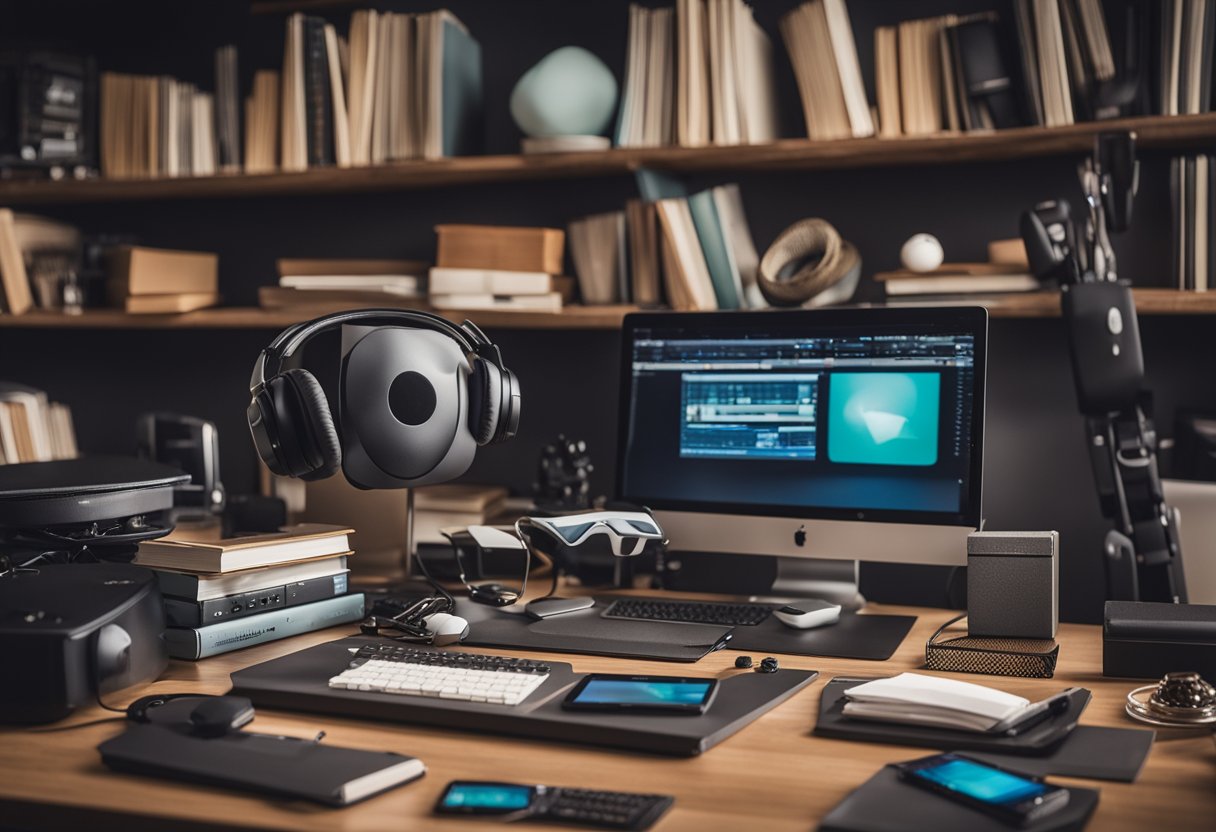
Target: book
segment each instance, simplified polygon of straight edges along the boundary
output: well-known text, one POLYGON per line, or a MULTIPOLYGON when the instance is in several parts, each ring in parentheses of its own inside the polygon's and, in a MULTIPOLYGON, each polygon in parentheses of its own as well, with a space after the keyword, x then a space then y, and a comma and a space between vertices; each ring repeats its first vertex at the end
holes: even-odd
POLYGON ((420 15, 416 19, 420 74, 417 98, 423 133, 420 144, 422 158, 468 155, 475 152, 480 144, 483 100, 481 47, 464 24, 448 10, 441 10, 420 15))
POLYGON ((745 308, 741 278, 729 253, 726 240, 718 215, 712 190, 706 190, 688 197, 689 211, 705 261, 719 309, 729 310, 745 308))
POLYGON ((261 307, 271 309, 309 307, 321 312, 347 309, 379 307, 417 309, 426 307, 424 296, 416 293, 401 294, 385 291, 352 289, 348 290, 301 289, 278 286, 264 286, 258 288, 258 300, 261 307))
POLYGON ((347 258, 281 258, 275 261, 279 277, 321 275, 405 275, 418 277, 426 274, 429 265, 423 261, 400 259, 347 258))
POLYGON ((482 514, 483 520, 488 518, 485 512, 492 507, 502 503, 508 496, 508 489, 501 486, 457 483, 421 487, 414 491, 415 511, 473 512, 482 514))
POLYGON ((987 276, 958 276, 914 277, 886 280, 883 285, 888 296, 924 295, 942 295, 980 293, 1010 293, 1039 291, 1044 287, 1033 274, 1008 274, 987 276))
POLYGON ((866 135, 861 126, 851 122, 824 0, 810 0, 786 14, 780 21, 780 27, 794 71, 809 138, 816 140, 830 140, 866 135))
POLYGON ((436 294, 480 294, 509 295, 546 294, 556 290, 554 276, 545 272, 530 272, 495 269, 483 269, 435 267, 430 270, 428 280, 429 291, 436 294))
POLYGON ((162 249, 139 246, 119 246, 109 250, 107 260, 108 282, 112 297, 121 298, 130 295, 162 295, 176 293, 216 293, 218 286, 218 255, 211 253, 162 249))
POLYGON ((686 198, 669 198, 657 201, 657 210, 663 237, 664 272, 668 297, 673 309, 693 311, 717 310, 718 303, 709 271, 686 198))
POLYGON ((631 298, 636 305, 644 307, 657 306, 661 300, 661 267, 659 251, 659 236, 657 212, 653 203, 638 199, 632 199, 627 202, 625 210, 626 224, 626 235, 629 247, 629 271, 631 278, 631 298))
POLYGON ((897 29, 893 26, 877 26, 874 32, 874 49, 875 83, 878 114, 878 135, 882 138, 893 138, 902 135, 901 95, 899 83, 898 42, 897 29))
MULTIPOLYGON (((251 95, 245 100, 245 144, 244 169, 247 174, 272 172, 278 169, 279 121, 279 73, 268 70, 258 70, 254 75, 251 95)), ((175 149, 170 145, 171 158, 176 158, 175 149)))
POLYGON ((221 574, 178 571, 161 567, 153 569, 162 594, 167 597, 200 602, 287 584, 334 576, 347 573, 347 554, 336 555, 221 574))
POLYGON ((51 402, 45 392, 28 386, 12 383, 0 382, 0 463, 40 462, 77 457, 75 433, 69 408, 65 405, 51 402))
POLYGON ((33 306, 33 300, 29 280, 24 261, 17 239, 13 212, 6 208, 0 208, 0 281, 2 288, 3 311, 9 314, 18 315, 25 313, 33 306))
POLYGON ((585 305, 600 305, 624 302, 628 299, 628 263, 625 215, 623 211, 613 211, 572 220, 568 227, 568 237, 582 301, 585 305))
POLYGON ((222 297, 215 293, 203 293, 183 293, 148 295, 130 295, 122 299, 123 309, 130 314, 147 314, 182 313, 218 305, 222 297))
POLYGON ((364 615, 364 597, 362 593, 355 593, 292 607, 272 609, 254 616, 233 619, 195 628, 166 627, 164 639, 169 655, 174 658, 196 660, 233 651, 241 648, 275 641, 293 636, 360 620, 364 615))
MULTIPOLYGON (((234 172, 241 169, 239 77, 238 68, 238 54, 235 45, 225 45, 215 51, 216 101, 216 130, 218 142, 218 168, 224 172, 234 172)), ((158 142, 158 148, 164 148, 167 132, 161 133, 158 129, 158 136, 164 136, 158 142)))
POLYGON ((349 535, 355 533, 353 529, 317 524, 300 524, 278 532, 226 539, 194 531, 175 531, 165 538, 141 543, 133 563, 143 566, 197 572, 224 573, 312 558, 349 553, 349 535))
POLYGON ((951 679, 906 672, 890 678, 880 679, 849 688, 845 693, 847 701, 842 710, 846 717, 936 727, 973 732, 986 732, 1003 722, 1011 721, 1038 704, 1021 697, 992 688, 951 679))
POLYGON ((822 0, 833 54, 837 68, 853 137, 865 137, 873 135, 875 131, 863 81, 851 24, 844 0, 822 0))
POLYGON ((507 295, 479 294, 430 294, 429 300, 431 307, 440 310, 480 310, 544 312, 559 313, 563 307, 562 296, 558 291, 544 294, 507 295))
POLYGON ((741 287, 740 299, 744 308, 762 308, 768 305, 760 291, 757 280, 760 258, 754 243, 744 208, 741 190, 737 184, 726 184, 712 189, 716 211, 727 246, 727 253, 731 261, 732 279, 736 276, 741 287))
POLYGON ((330 64, 325 20, 312 16, 303 16, 303 59, 307 165, 311 167, 333 165, 336 161, 334 134, 333 84, 330 74, 330 64))
POLYGON ((677 143, 682 146, 704 146, 710 141, 710 84, 706 45, 706 10, 704 0, 676 0, 676 131, 677 143))
POLYGON ((419 297, 423 294, 424 282, 417 277, 409 275, 308 275, 286 276, 280 278, 279 286, 306 291, 372 291, 409 297, 419 297))
POLYGON ((503 270, 561 274, 564 254, 565 232, 555 228, 445 224, 436 226, 437 242, 436 266, 446 268, 498 269, 503 270))

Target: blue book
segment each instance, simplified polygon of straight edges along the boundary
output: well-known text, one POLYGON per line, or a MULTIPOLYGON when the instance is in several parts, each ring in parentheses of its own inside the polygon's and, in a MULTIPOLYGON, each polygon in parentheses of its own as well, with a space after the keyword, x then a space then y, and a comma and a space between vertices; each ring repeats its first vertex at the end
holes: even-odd
POLYGON ((479 149, 482 129, 483 103, 482 58, 481 47, 459 20, 449 12, 440 10, 442 32, 442 154, 447 157, 475 154, 479 149))
POLYGON ((726 311, 742 308, 738 279, 718 215, 712 190, 704 190, 688 198, 689 208, 709 273, 719 308, 726 311))

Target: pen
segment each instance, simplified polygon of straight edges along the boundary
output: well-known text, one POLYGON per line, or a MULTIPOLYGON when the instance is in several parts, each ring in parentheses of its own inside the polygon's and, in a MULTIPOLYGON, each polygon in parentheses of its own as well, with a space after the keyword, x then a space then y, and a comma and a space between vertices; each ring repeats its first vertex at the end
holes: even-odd
POLYGON ((1010 720, 1002 721, 989 730, 993 733, 999 733, 1006 737, 1015 737, 1051 718, 1066 711, 1070 707, 1071 695, 1080 689, 1072 687, 1053 696, 1034 704, 1010 720))

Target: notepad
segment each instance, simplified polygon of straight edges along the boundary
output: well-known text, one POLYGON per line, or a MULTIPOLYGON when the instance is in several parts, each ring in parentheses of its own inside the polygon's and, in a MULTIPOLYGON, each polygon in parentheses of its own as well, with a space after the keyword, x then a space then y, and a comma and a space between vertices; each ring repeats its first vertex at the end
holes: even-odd
POLYGON ((999 724, 1013 719, 1035 705, 1025 698, 976 684, 914 673, 903 673, 893 677, 868 682, 846 690, 847 701, 843 708, 844 715, 853 718, 931 726, 979 732, 989 731, 999 724))

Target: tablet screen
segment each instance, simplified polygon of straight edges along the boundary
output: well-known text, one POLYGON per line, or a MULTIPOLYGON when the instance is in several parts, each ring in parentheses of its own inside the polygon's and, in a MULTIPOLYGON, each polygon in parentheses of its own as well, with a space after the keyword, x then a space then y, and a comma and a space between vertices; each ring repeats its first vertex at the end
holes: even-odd
POLYGON ((668 706, 697 706, 705 702, 712 685, 711 680, 652 680, 591 678, 574 701, 579 704, 618 704, 668 706))

